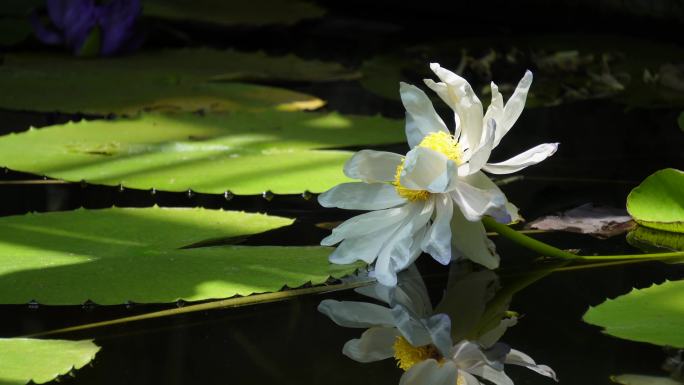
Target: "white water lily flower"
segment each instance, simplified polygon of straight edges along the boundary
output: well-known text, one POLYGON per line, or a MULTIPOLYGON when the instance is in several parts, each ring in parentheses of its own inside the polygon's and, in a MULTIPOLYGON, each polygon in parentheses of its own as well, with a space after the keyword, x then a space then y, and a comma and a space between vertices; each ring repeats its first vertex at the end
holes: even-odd
POLYGON ((532 79, 532 72, 527 72, 506 105, 496 86, 492 82, 492 102, 485 114, 479 100, 465 79, 433 63, 432 68, 442 82, 424 81, 454 110, 455 120, 454 133, 450 132, 425 93, 415 86, 400 83, 401 98, 406 110, 406 134, 411 150, 404 156, 388 152, 365 150, 358 152, 345 164, 344 171, 347 176, 362 182, 340 184, 319 196, 321 206, 360 210, 376 210, 350 219, 334 229, 331 235, 322 240, 323 245, 341 244, 329 258, 332 263, 347 264, 360 259, 369 264, 374 262, 377 279, 385 285, 396 285, 396 273, 406 268, 423 252, 429 253, 435 260, 446 265, 453 259, 468 258, 489 268, 498 268, 499 258, 480 220, 486 214, 506 224, 518 220, 517 208, 508 202, 504 194, 481 170, 496 174, 511 173, 540 162, 557 150, 557 144, 542 144, 501 163, 487 163, 492 150, 513 125, 522 111, 532 79))
MULTIPOLYGON (((323 300, 318 309, 342 327, 367 328, 359 339, 352 339, 344 345, 343 354, 359 362, 366 363, 395 357, 398 366, 405 371, 400 380, 400 385, 444 385, 480 385, 483 378, 498 385, 512 385, 513 381, 504 373, 504 363, 523 366, 543 375, 555 379, 555 373, 548 366, 536 364, 530 357, 497 341, 506 329, 515 323, 515 319, 505 319, 495 328, 474 341, 463 340, 453 345, 451 337, 451 322, 447 314, 434 314, 424 283, 414 265, 400 274, 397 287, 389 287, 379 284, 355 289, 360 293, 383 302, 389 306, 363 302, 323 300)), ((450 303, 466 303, 470 301, 470 292, 447 292, 445 299, 456 294, 462 298, 449 298, 450 303)), ((489 282, 480 276, 470 280, 468 286, 478 291, 486 289, 479 284, 489 282)), ((460 309, 467 313, 470 309, 460 309)))

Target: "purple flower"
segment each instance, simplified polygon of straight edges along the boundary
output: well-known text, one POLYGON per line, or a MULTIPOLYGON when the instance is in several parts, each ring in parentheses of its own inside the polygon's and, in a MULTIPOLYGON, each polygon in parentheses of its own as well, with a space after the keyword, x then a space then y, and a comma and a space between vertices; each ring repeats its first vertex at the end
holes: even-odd
POLYGON ((140 0, 112 0, 99 4, 94 0, 47 0, 46 6, 51 25, 45 25, 35 13, 32 18, 32 22, 36 36, 45 44, 67 46, 77 55, 95 55, 108 56, 123 52, 135 50, 141 45, 142 39, 137 27, 137 19, 141 13, 140 0))

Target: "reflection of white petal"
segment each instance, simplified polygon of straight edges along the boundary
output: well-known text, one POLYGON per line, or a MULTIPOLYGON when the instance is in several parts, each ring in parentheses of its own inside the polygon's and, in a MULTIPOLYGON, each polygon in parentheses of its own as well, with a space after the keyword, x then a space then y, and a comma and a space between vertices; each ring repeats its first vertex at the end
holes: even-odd
POLYGON ((483 365, 478 367, 467 370, 472 374, 487 380, 497 385, 514 385, 514 382, 507 376, 503 370, 497 370, 487 365, 483 365))
POLYGON ((498 342, 508 328, 514 326, 517 322, 517 318, 506 318, 502 319, 496 327, 490 330, 478 338, 478 342, 484 347, 486 348, 490 347, 498 342))
POLYGON ((482 384, 477 378, 470 374, 462 370, 460 371, 459 372, 459 376, 463 379, 464 383, 463 384, 459 383, 458 385, 480 385, 482 384))
POLYGON ((502 120, 497 122, 499 125, 494 146, 496 147, 499 143, 504 135, 509 131, 523 111, 529 89, 532 83, 533 77, 532 73, 528 70, 518 84, 513 94, 505 104, 503 116, 502 120))
POLYGON ((488 173, 497 174, 510 174, 521 170, 529 166, 539 163, 555 153, 558 147, 559 143, 545 143, 534 147, 505 161, 497 163, 487 163, 482 169, 488 173))
POLYGON ((358 179, 369 183, 378 182, 393 182, 397 168, 401 163, 403 159, 401 155, 389 152, 369 150, 362 150, 357 152, 345 163, 344 170, 345 175, 352 179, 358 179))
POLYGON ((549 367, 545 365, 541 365, 537 364, 531 357, 520 351, 513 349, 512 348, 508 355, 506 356, 505 363, 510 364, 522 366, 534 371, 540 374, 558 381, 555 372, 549 367))
POLYGON ((382 234, 382 230, 387 228, 404 220, 411 211, 412 204, 406 204, 406 205, 384 210, 371 211, 351 218, 341 224, 332 230, 332 234, 322 240, 320 245, 330 246, 340 242, 346 238, 351 238, 363 236, 375 232, 382 234))
POLYGON ((435 217, 423 241, 422 246, 423 251, 431 255, 435 260, 446 266, 451 260, 452 255, 451 250, 451 226, 450 226, 453 209, 453 202, 447 194, 438 194, 435 198, 435 217))
POLYGON ((424 190, 436 193, 446 192, 451 180, 457 177, 457 165, 441 153, 425 147, 416 147, 407 153, 402 171, 400 177, 400 184, 406 188, 416 190, 424 190))
POLYGON ((411 124, 407 124, 406 129, 407 138, 411 147, 415 146, 426 136, 431 133, 441 131, 448 132, 446 126, 435 110, 429 98, 423 91, 416 87, 402 82, 400 85, 400 95, 403 103, 408 115, 411 115, 410 120, 411 124))
POLYGON ((355 361, 364 363, 377 361, 393 357, 394 353, 393 346, 398 335, 397 329, 390 327, 372 327, 364 332, 359 339, 353 339, 347 342, 343 348, 343 354, 355 360, 355 361))
POLYGON ((393 185, 384 183, 376 183, 352 182, 350 183, 342 183, 319 195, 318 200, 322 207, 334 207, 353 210, 380 210, 400 205, 407 201, 396 193, 396 189, 393 185))
POLYGON ((482 140, 469 154, 471 154, 467 158, 467 162, 459 167, 458 174, 461 176, 467 176, 479 171, 487 162, 491 154, 494 144, 494 135, 496 127, 496 122, 491 118, 487 123, 482 140))
POLYGON ((326 299, 321 302, 318 307, 319 311, 330 318, 334 322, 340 326, 355 328, 368 328, 376 326, 385 326, 390 327, 394 326, 394 321, 390 309, 379 305, 364 302, 346 301, 342 302, 334 300, 326 299))
POLYGON ((462 258, 467 258, 488 268, 493 269, 498 267, 499 263, 499 257, 495 250, 494 244, 487 238, 484 226, 480 221, 473 222, 469 221, 461 214, 460 210, 454 210, 452 220, 452 248, 454 252, 455 259, 462 258))
POLYGON ((465 143, 468 148, 474 148, 480 143, 482 134, 483 110, 482 105, 469 83, 464 79, 458 75, 442 67, 437 63, 431 63, 430 67, 434 72, 446 86, 440 84, 428 79, 425 80, 426 85, 435 91, 454 111, 459 117, 461 124, 461 137, 460 142, 465 143))
POLYGON ((457 368, 453 362, 449 361, 442 364, 433 359, 429 359, 415 365, 402 375, 399 385, 454 385, 456 384, 459 372, 457 368))

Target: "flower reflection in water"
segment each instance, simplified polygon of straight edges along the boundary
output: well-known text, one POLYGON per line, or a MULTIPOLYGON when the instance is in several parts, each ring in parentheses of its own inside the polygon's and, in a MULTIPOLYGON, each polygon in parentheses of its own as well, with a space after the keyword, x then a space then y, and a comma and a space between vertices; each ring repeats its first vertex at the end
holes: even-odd
POLYGON ((348 341, 343 348, 343 354, 359 362, 365 363, 393 358, 397 361, 397 366, 405 371, 400 380, 400 385, 450 385, 459 384, 476 385, 485 380, 501 385, 509 385, 514 383, 504 372, 505 363, 523 366, 545 376, 556 379, 554 371, 547 366, 538 364, 529 356, 498 341, 507 329, 518 321, 507 312, 507 302, 497 302, 501 308, 487 311, 487 302, 491 300, 497 288, 498 280, 494 272, 488 270, 472 272, 470 263, 452 264, 449 283, 444 297, 433 310, 426 287, 415 265, 398 274, 398 286, 390 287, 378 284, 355 289, 359 293, 378 302, 369 302, 323 300, 318 309, 340 326, 367 329, 359 338, 348 341), (495 314, 489 321, 485 314, 495 314))

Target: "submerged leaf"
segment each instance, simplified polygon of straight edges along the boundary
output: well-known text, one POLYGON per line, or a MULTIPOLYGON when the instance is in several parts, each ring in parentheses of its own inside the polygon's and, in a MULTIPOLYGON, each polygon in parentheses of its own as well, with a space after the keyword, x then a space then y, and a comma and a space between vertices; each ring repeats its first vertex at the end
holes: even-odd
POLYGON ((630 293, 605 302, 588 310, 584 316, 584 321, 604 328, 604 332, 613 336, 630 340, 680 348, 684 347, 684 281, 667 281, 662 284, 643 289, 633 289, 630 293))
POLYGON ((115 208, 100 210, 80 210, 0 218, 0 304, 24 304, 34 300, 41 304, 60 305, 81 304, 88 300, 104 305, 119 304, 129 301, 140 303, 161 303, 179 300, 193 301, 277 291, 285 287, 298 287, 307 283, 322 284, 331 276, 338 277, 352 272, 361 265, 330 265, 327 260, 331 248, 321 247, 242 246, 224 246, 183 249, 202 240, 253 234, 290 224, 293 220, 286 218, 238 212, 198 209, 154 208, 115 208))
POLYGON ((528 228, 543 230, 552 230, 573 232, 592 235, 602 238, 606 238, 625 233, 634 226, 631 218, 625 210, 606 207, 596 207, 589 203, 569 210, 557 216, 548 216, 540 218, 528 224, 528 228))
POLYGON ((293 24, 303 19, 316 18, 324 15, 324 10, 311 2, 296 0, 281 1, 277 0, 224 1, 204 0, 143 0, 144 8, 144 15, 164 19, 210 23, 227 26, 236 25, 293 24))
POLYGON ((401 142, 404 136, 400 121, 376 117, 343 116, 338 114, 292 113, 270 111, 259 113, 240 113, 200 115, 192 114, 147 114, 133 119, 110 121, 84 121, 8 135, 0 138, 0 164, 15 170, 45 175, 60 179, 134 188, 210 193, 259 194, 266 191, 283 194, 324 191, 339 183, 349 181, 342 172, 343 163, 353 154, 349 151, 323 150, 331 148, 401 142))
POLYGON ((684 172, 671 168, 658 171, 648 177, 638 186, 631 191, 627 199, 627 209, 632 217, 641 225, 661 230, 684 233, 684 172))
POLYGON ((87 340, 77 341, 28 339, 22 338, 0 338, 0 385, 22 385, 30 382, 38 384, 49 382, 62 375, 66 375, 74 369, 79 369, 93 360, 100 348, 91 341, 87 340))
POLYGON ((349 79, 358 76, 338 64, 303 60, 293 56, 272 57, 264 54, 200 48, 196 49, 164 50, 121 57, 92 59, 87 60, 66 55, 44 54, 7 54, 0 69, 0 107, 9 109, 99 114, 134 114, 140 111, 158 110, 171 111, 226 111, 271 108, 297 110, 318 108, 324 103, 318 98, 289 90, 242 83, 246 81, 320 81, 349 79))

